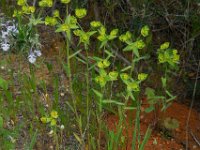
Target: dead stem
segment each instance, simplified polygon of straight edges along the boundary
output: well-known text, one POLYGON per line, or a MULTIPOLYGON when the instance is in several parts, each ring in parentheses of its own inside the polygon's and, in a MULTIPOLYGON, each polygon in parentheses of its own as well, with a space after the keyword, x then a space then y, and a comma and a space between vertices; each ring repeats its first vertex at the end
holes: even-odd
POLYGON ((199 62, 197 72, 195 83, 192 97, 192 101, 190 105, 190 109, 188 114, 186 126, 186 150, 188 150, 189 140, 189 123, 192 109, 195 99, 196 90, 197 86, 198 79, 200 67, 200 59, 199 62))

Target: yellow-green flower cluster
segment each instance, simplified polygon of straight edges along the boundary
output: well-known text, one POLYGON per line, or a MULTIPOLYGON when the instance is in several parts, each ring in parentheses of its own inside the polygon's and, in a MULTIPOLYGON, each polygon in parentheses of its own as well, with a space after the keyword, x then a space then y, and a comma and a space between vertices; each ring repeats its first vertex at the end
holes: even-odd
POLYGON ((144 81, 148 76, 148 74, 143 73, 139 73, 141 74, 138 74, 138 80, 140 81, 144 81))
POLYGON ((140 81, 133 80, 127 73, 121 73, 120 76, 122 80, 126 85, 127 87, 127 91, 132 92, 132 91, 136 92, 140 91, 139 83, 142 81, 138 80, 140 81))
POLYGON ((70 16, 70 20, 69 18, 70 22, 71 25, 76 25, 77 23, 77 18, 74 16, 70 16))
POLYGON ((45 124, 50 123, 51 126, 55 126, 57 123, 58 116, 58 112, 54 110, 52 112, 51 110, 50 117, 42 117, 40 118, 41 122, 45 124))
POLYGON ((54 10, 53 13, 53 17, 58 18, 60 17, 60 13, 59 10, 54 10))
POLYGON ((98 75, 95 79, 96 83, 98 83, 101 87, 105 87, 106 84, 108 80, 107 72, 103 69, 101 67, 99 71, 99 77, 98 75))
POLYGON ((19 16, 23 14, 23 12, 18 10, 14 10, 13 17, 19 16))
POLYGON ((91 27, 96 28, 101 27, 102 26, 101 22, 97 21, 94 21, 90 22, 91 27))
POLYGON ((27 1, 25 0, 18 0, 17 3, 17 5, 22 6, 26 5, 27 3, 27 1))
POLYGON ((39 6, 42 7, 52 7, 53 5, 53 0, 42 0, 39 2, 39 6))
POLYGON ((119 31, 118 29, 114 29, 110 32, 110 36, 112 36, 116 37, 119 31))
POLYGON ((51 17, 47 16, 45 19, 45 25, 55 26, 58 22, 56 18, 55 17, 51 17))
POLYGON ((22 6, 22 13, 27 14, 31 14, 35 12, 35 7, 33 6, 22 6))
POLYGON ((110 62, 109 61, 105 59, 106 60, 99 61, 97 64, 97 65, 99 69, 99 76, 96 77, 95 80, 101 87, 104 87, 108 81, 116 81, 118 77, 119 73, 118 75, 118 72, 114 71, 112 71, 107 74, 107 71, 106 73, 105 68, 109 67, 110 66, 110 62))
POLYGON ((104 87, 108 81, 116 81, 118 77, 119 73, 118 75, 118 72, 114 71, 112 71, 107 74, 106 72, 102 71, 101 71, 99 76, 96 77, 95 80, 101 87, 104 87))
POLYGON ((170 43, 168 42, 166 42, 162 44, 158 50, 158 57, 159 63, 167 63, 173 66, 179 62, 180 56, 178 53, 179 52, 175 49, 170 49, 169 47, 170 43))
POLYGON ((89 38, 90 38, 89 34, 85 33, 82 32, 80 36, 80 42, 89 44, 89 38))
POLYGON ((17 17, 15 16, 25 14, 30 14, 34 13, 36 8, 34 6, 30 6, 27 4, 27 0, 18 0, 17 3, 17 5, 21 6, 21 10, 14 10, 13 17, 17 17))
POLYGON ((103 41, 105 41, 107 37, 106 32, 106 28, 103 26, 101 26, 99 30, 99 34, 100 34, 97 38, 98 40, 102 42, 103 41))
POLYGON ((110 62, 109 61, 105 59, 106 60, 100 61, 98 62, 97 65, 100 69, 104 69, 110 66, 110 62))
POLYGON ((60 15, 59 10, 54 10, 53 13, 53 17, 47 16, 45 19, 45 25, 47 25, 54 26, 58 24, 58 22, 57 18, 60 18, 60 15))
POLYGON ((143 49, 145 46, 145 42, 144 44, 143 40, 139 40, 137 41, 136 42, 136 47, 139 49, 143 49))
POLYGON ((130 77, 127 73, 124 73, 120 74, 120 76, 123 81, 127 81, 131 78, 130 77))
POLYGON ((106 76, 97 76, 95 79, 95 80, 101 87, 105 87, 105 86, 107 82, 106 76))
POLYGON ((175 49, 172 50, 173 56, 173 62, 176 63, 180 60, 180 55, 178 55, 178 51, 175 49))
POLYGON ((117 80, 118 74, 119 73, 115 71, 111 71, 109 74, 109 76, 110 80, 114 81, 117 80))
POLYGON ((67 4, 70 3, 71 0, 61 0, 61 3, 67 4))
POLYGON ((141 34, 143 37, 147 37, 149 35, 149 31, 150 31, 149 27, 147 25, 145 26, 141 29, 141 34))
POLYGON ((68 32, 72 29, 77 29, 78 28, 77 24, 77 20, 76 17, 72 16, 69 15, 69 17, 68 15, 65 21, 66 22, 60 25, 59 26, 56 31, 57 32, 68 32))
POLYGON ((130 31, 128 31, 124 34, 120 35, 119 40, 123 42, 127 42, 130 41, 132 36, 130 31))
POLYGON ((99 30, 98 30, 100 35, 97 37, 98 40, 102 42, 104 42, 105 45, 107 41, 112 40, 116 38, 119 31, 118 29, 113 29, 108 36, 106 33, 106 28, 103 26, 101 26, 99 30))
POLYGON ((74 30, 74 34, 80 38, 80 41, 78 42, 83 43, 89 45, 90 40, 90 36, 94 34, 95 32, 96 34, 96 31, 86 32, 85 32, 81 30, 77 29, 78 30, 74 30))
POLYGON ((161 43, 160 50, 164 50, 169 48, 170 43, 168 42, 166 42, 162 44, 161 43))
POLYGON ((66 32, 70 31, 70 25, 66 24, 62 24, 60 27, 61 30, 66 32))
POLYGON ((136 92, 140 91, 140 89, 139 85, 137 81, 131 81, 133 82, 129 82, 127 85, 127 89, 128 91, 132 91, 136 92))
POLYGON ((76 9, 75 12, 76 16, 81 19, 82 18, 86 16, 87 14, 87 10, 83 8, 78 8, 80 9, 76 9))

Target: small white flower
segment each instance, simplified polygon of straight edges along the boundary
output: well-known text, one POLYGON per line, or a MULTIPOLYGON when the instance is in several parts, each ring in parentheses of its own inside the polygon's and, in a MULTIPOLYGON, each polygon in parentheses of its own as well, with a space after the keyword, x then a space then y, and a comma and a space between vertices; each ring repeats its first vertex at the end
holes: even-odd
POLYGON ((63 97, 65 96, 65 93, 60 93, 60 96, 63 97))
POLYGON ((11 31, 15 34, 19 33, 18 29, 16 28, 15 28, 11 31))
POLYGON ((3 39, 7 39, 7 37, 9 33, 6 31, 2 31, 2 37, 3 39))
POLYGON ((33 64, 35 63, 36 59, 36 57, 34 53, 32 52, 31 52, 28 57, 29 62, 33 64))
POLYGON ((62 130, 65 128, 64 125, 61 125, 60 128, 62 130))
POLYGON ((16 26, 14 25, 10 26, 7 27, 7 32, 19 33, 18 32, 18 30, 16 26))
POLYGON ((3 66, 1 66, 1 69, 4 70, 6 68, 3 66))
POLYGON ((6 52, 7 51, 10 49, 10 44, 4 43, 3 44, 2 42, 1 47, 3 50, 4 51, 6 52))
POLYGON ((13 30, 13 26, 8 26, 7 29, 8 32, 11 32, 13 30))
POLYGON ((7 25, 5 23, 1 23, 2 28, 3 27, 7 25))
POLYGON ((34 52, 36 56, 40 57, 42 54, 40 50, 35 50, 34 52))
POLYGON ((8 135, 8 137, 12 143, 15 143, 16 141, 17 140, 12 137, 13 136, 8 135))
POLYGON ((52 136, 54 132, 52 129, 48 134, 50 136, 52 136))

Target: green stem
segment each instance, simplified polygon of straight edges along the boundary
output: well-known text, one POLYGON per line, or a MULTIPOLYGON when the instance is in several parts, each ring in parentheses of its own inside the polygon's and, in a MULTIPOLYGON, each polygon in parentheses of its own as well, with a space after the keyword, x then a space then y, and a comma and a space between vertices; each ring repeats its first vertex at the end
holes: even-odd
MULTIPOLYGON (((78 121, 80 117, 79 117, 76 106, 76 99, 73 88, 72 75, 71 71, 70 56, 70 44, 71 36, 71 32, 70 30, 67 34, 66 32, 67 37, 66 35, 66 47, 67 59, 67 63, 68 67, 67 65, 68 74, 69 84, 69 88, 72 98, 74 110, 75 116, 77 119, 78 121)), ((82 139, 83 136, 82 128, 79 124, 81 123, 78 123, 79 127, 79 131, 82 139)), ((82 140, 81 150, 82 149, 84 149, 84 140, 82 140)), ((68 4, 66 7, 66 14, 68 17, 69 12, 68 14, 68 4)))
POLYGON ((132 51, 132 61, 131 66, 130 75, 132 76, 133 71, 135 66, 134 57, 134 53, 132 51))
POLYGON ((140 104, 141 106, 140 102, 137 102, 137 105, 136 116, 134 129, 132 143, 132 150, 135 150, 136 148, 136 139, 138 142, 138 146, 140 142, 140 104))
POLYGON ((86 53, 87 57, 86 55, 87 59, 86 58, 87 63, 86 66, 87 64, 86 78, 86 86, 87 94, 86 98, 87 106, 87 120, 89 116, 89 61, 88 57, 89 57, 88 53, 88 49, 86 46, 86 53))
MULTIPOLYGON (((101 150, 101 135, 102 121, 102 98, 100 98, 99 103, 99 111, 97 111, 97 114, 98 126, 99 124, 98 129, 99 127, 98 132, 98 150, 101 150)), ((101 93, 105 90, 102 88, 101 91, 101 93)))
POLYGON ((87 45, 85 46, 86 52, 86 64, 87 62, 86 67, 87 67, 86 76, 86 88, 87 92, 86 90, 87 94, 86 99, 86 103, 87 107, 86 105, 87 109, 86 107, 87 111, 87 114, 86 118, 87 120, 87 124, 86 129, 88 132, 87 132, 88 141, 89 143, 89 131, 88 130, 89 128, 90 119, 89 108, 89 90, 90 86, 89 81, 89 61, 88 56, 89 58, 88 49, 87 45))

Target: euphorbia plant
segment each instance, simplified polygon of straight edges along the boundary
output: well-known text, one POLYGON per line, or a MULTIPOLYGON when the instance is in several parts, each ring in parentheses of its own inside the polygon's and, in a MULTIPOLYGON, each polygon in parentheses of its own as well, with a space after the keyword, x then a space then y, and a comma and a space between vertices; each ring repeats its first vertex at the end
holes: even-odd
POLYGON ((55 32, 60 32, 64 34, 66 38, 65 37, 66 43, 66 48, 65 48, 67 56, 66 55, 67 63, 63 63, 63 66, 66 72, 69 82, 70 89, 70 93, 72 98, 73 104, 72 106, 68 103, 72 109, 75 114, 75 116, 78 126, 80 132, 80 136, 78 136, 75 132, 74 135, 79 142, 82 148, 84 147, 85 143, 84 138, 85 140, 85 135, 84 131, 86 130, 87 131, 88 130, 89 118, 89 76, 88 55, 88 47, 90 43, 90 36, 92 36, 95 32, 96 31, 86 32, 82 30, 81 31, 81 27, 78 23, 78 19, 82 19, 87 14, 87 10, 83 8, 79 8, 75 10, 75 16, 69 14, 68 10, 68 6, 69 0, 62 0, 61 2, 66 5, 66 11, 67 13, 65 18, 64 19, 60 19, 58 11, 54 12, 52 17, 49 16, 45 18, 45 24, 48 25, 55 26, 56 29, 55 32), (87 95, 86 99, 87 109, 87 120, 87 124, 85 128, 85 130, 82 124, 82 116, 78 114, 77 110, 76 101, 76 95, 74 94, 73 85, 72 81, 73 83, 71 68, 71 62, 70 60, 83 50, 79 50, 78 52, 72 53, 71 48, 72 38, 73 34, 79 37, 79 44, 83 43, 86 51, 87 57, 86 63, 87 65, 87 74, 86 79, 87 91, 86 89, 87 95))
MULTIPOLYGON (((103 93, 96 90, 93 90, 99 99, 99 109, 101 113, 103 109, 103 104, 111 103, 120 106, 125 110, 130 109, 136 109, 135 128, 133 134, 132 149, 136 149, 136 138, 137 140, 137 147, 142 150, 150 135, 151 132, 150 125, 142 142, 141 140, 140 129, 140 111, 142 103, 139 98, 139 94, 141 93, 141 85, 147 78, 149 74, 143 73, 135 73, 134 69, 138 62, 143 59, 149 58, 145 56, 140 56, 140 52, 146 45, 141 37, 146 38, 149 34, 150 30, 148 26, 144 26, 141 30, 141 36, 134 41, 133 42, 132 34, 128 31, 124 34, 119 37, 120 40, 128 45, 122 50, 132 52, 132 65, 128 66, 121 70, 120 77, 123 83, 125 84, 126 88, 123 95, 125 96, 125 101, 124 103, 112 100, 104 100, 103 93), (127 105, 129 100, 131 100, 137 105, 133 107, 130 107, 127 105), (130 70, 130 72, 126 71, 130 70)), ((179 60, 179 55, 177 54, 177 50, 169 48, 169 43, 165 43, 160 46, 158 53, 158 59, 159 63, 168 63, 170 68, 175 68, 179 60)), ((161 110, 164 110, 169 103, 175 98, 166 88, 166 76, 170 69, 165 66, 165 76, 161 78, 163 87, 166 93, 169 98, 162 96, 155 96, 153 90, 150 95, 150 88, 146 90, 147 97, 150 101, 151 99, 156 100, 162 99, 163 103, 162 102, 163 106, 161 110)), ((105 68, 109 67, 110 63, 107 58, 104 60, 100 61, 96 64, 99 68, 99 76, 96 77, 95 80, 100 86, 101 88, 105 88, 107 83, 110 79, 108 74, 105 69, 105 68)), ((102 41, 101 47, 106 45, 109 39, 109 36, 105 34, 106 29, 102 26, 99 33, 98 40, 102 41)), ((151 104, 150 107, 145 110, 147 112, 154 110, 154 105, 157 101, 151 104)), ((113 75, 116 75, 114 80, 118 80, 117 79, 118 72, 113 71, 113 75)))

